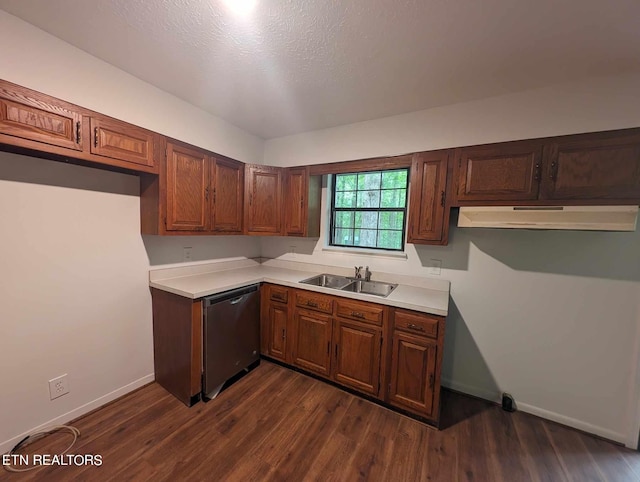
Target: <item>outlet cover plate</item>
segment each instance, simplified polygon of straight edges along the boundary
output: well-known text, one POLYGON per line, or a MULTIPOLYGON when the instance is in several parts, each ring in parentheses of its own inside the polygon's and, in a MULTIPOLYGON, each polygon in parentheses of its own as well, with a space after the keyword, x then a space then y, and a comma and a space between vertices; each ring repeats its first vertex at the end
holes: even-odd
POLYGON ((70 392, 69 387, 68 381, 67 374, 65 374, 60 376, 53 379, 49 380, 49 387, 50 399, 53 400, 70 392))

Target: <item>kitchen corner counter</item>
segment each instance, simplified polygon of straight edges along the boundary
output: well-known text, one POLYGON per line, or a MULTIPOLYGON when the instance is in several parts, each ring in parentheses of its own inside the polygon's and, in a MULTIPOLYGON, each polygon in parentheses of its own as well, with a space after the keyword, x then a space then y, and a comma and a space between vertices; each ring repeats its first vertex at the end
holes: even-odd
POLYGON ((344 268, 327 267, 315 266, 315 271, 308 270, 311 265, 300 263, 302 269, 262 264, 249 260, 232 263, 215 263, 186 267, 151 270, 150 275, 150 287, 192 299, 196 299, 257 283, 265 282, 337 296, 402 308, 447 317, 449 297, 449 281, 425 279, 380 273, 374 273, 373 279, 398 283, 397 288, 386 298, 303 284, 299 281, 324 272, 336 273, 340 271, 344 272, 344 268), (403 283, 402 278, 411 283, 403 283))

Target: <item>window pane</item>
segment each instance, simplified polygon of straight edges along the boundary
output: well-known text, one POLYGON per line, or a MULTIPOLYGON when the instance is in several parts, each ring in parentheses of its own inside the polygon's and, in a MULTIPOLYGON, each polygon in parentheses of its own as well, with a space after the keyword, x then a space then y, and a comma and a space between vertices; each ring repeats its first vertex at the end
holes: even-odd
POLYGON ((348 192, 336 192, 335 197, 335 207, 340 208, 351 208, 355 207, 356 193, 347 191, 348 192))
POLYGON ((354 245, 364 247, 376 247, 377 231, 372 229, 371 230, 361 229, 355 229, 354 240, 354 245))
POLYGON ((375 212, 356 212, 355 217, 355 228, 376 229, 378 228, 378 221, 379 213, 374 211, 375 212))
POLYGON ((354 230, 350 229, 344 229, 338 228, 334 230, 334 238, 333 240, 335 244, 344 245, 354 245, 354 230))
POLYGON ((336 177, 336 184, 335 191, 341 191, 356 190, 356 186, 357 174, 337 174, 336 177))
POLYGON ((381 191, 382 195, 381 203, 381 207, 386 208, 400 208, 404 209, 406 205, 406 189, 395 189, 389 190, 381 191))
POLYGON ((390 229, 403 230, 404 212, 380 212, 380 220, 379 229, 390 229))
POLYGON ((400 188, 405 189, 407 185, 407 170, 399 170, 397 171, 386 171, 382 173, 382 189, 387 189, 400 188))
POLYGON ((378 237, 377 246, 381 248, 392 249, 402 249, 402 231, 398 231, 380 230, 378 233, 378 237))
POLYGON ((335 212, 334 227, 339 228, 354 228, 354 212, 335 212))
POLYGON ((368 191, 357 191, 357 207, 362 208, 380 208, 380 190, 370 190, 368 191))
POLYGON ((381 172, 374 172, 370 173, 358 173, 358 190, 379 190, 381 183, 381 172))

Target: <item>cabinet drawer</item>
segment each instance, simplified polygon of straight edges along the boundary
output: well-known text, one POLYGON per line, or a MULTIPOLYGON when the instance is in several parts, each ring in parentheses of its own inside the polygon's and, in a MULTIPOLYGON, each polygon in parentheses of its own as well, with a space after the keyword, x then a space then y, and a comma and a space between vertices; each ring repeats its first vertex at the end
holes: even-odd
POLYGON ((333 300, 329 297, 309 292, 297 291, 295 297, 296 305, 304 308, 327 313, 332 313, 333 309, 333 300))
POLYGON ((395 310, 394 319, 394 329, 403 331, 414 334, 437 338, 438 334, 438 318, 427 315, 414 312, 399 310, 395 310))
POLYGON ((269 296, 269 300, 284 303, 288 303, 288 289, 278 286, 274 286, 272 285, 268 287, 269 296))
POLYGON ((357 301, 340 299, 341 300, 336 300, 337 307, 336 314, 339 317, 382 326, 384 308, 380 306, 368 303, 362 303, 357 301))

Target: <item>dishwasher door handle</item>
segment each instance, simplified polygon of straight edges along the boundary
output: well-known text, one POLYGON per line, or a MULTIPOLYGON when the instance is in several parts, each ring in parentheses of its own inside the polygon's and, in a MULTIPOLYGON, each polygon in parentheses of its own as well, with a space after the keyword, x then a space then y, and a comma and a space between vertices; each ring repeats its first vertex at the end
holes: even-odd
POLYGON ((234 305, 242 301, 245 297, 245 295, 244 295, 237 298, 231 300, 228 302, 232 305, 234 305))

